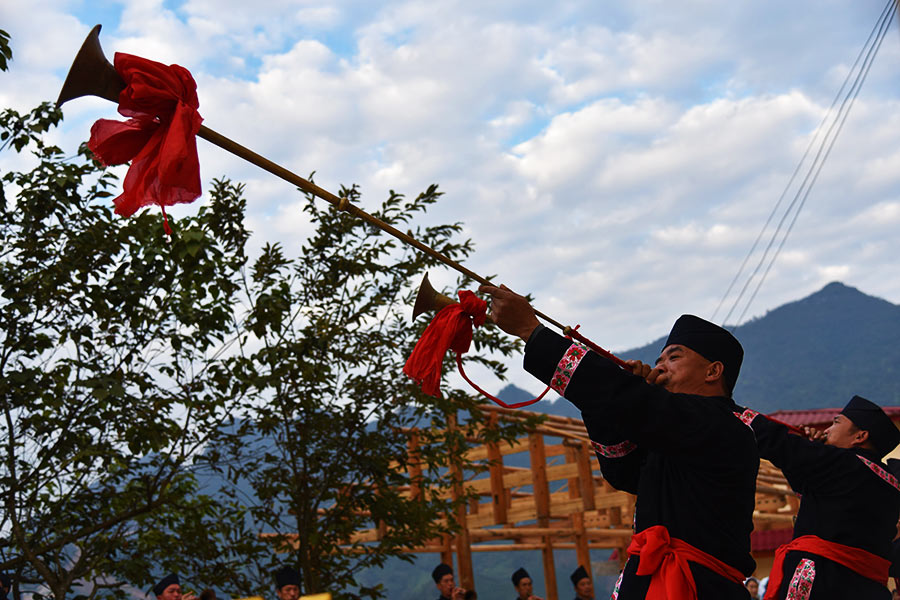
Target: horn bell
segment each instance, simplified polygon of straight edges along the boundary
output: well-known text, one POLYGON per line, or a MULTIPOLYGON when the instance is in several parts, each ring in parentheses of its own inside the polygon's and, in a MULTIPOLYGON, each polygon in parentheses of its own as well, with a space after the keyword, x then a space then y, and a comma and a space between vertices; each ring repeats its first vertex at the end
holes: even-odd
POLYGON ((451 298, 434 290, 430 283, 427 272, 425 274, 417 294, 413 309, 413 320, 423 313, 434 310, 438 310, 456 302, 451 298))
POLYGON ((70 100, 83 96, 94 95, 118 103, 120 93, 125 87, 125 83, 116 71, 114 67, 106 58, 100 45, 99 34, 102 25, 98 24, 89 33, 73 62, 57 101, 57 107, 70 100))

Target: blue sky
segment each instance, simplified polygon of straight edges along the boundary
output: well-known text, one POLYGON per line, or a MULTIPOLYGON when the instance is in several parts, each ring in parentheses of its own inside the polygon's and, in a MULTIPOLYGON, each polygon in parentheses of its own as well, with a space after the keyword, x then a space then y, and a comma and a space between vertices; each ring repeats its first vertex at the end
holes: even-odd
MULTIPOLYGON (((365 202, 376 203, 392 188, 412 196, 434 182, 447 194, 429 217, 433 222, 463 221, 478 250, 467 266, 535 296, 538 308, 563 322, 576 323, 600 344, 621 351, 664 335, 674 319, 686 311, 710 318, 786 183, 883 8, 883 0, 687 1, 675 4, 652 0, 536 2, 284 0, 250 3, 233 0, 33 1, 0 4, 0 27, 10 32, 15 56, 10 72, 0 75, 0 105, 23 110, 55 96, 76 50, 94 23, 104 24, 101 40, 108 57, 118 50, 188 67, 195 76, 205 124, 302 174, 316 171, 319 185, 360 184, 365 202)), ((835 279, 900 304, 897 228, 900 223, 900 31, 894 23, 825 168, 779 258, 745 319, 806 295, 835 279)), ((201 141, 202 179, 225 176, 247 183, 248 218, 256 246, 271 240, 296 245, 311 230, 292 188, 201 141)), ((97 98, 69 102, 58 143, 74 151, 96 117, 115 117, 114 106, 97 98)), ((22 167, 23 158, 0 154, 0 171, 22 167)), ((531 390, 539 387, 514 367, 512 381, 531 390)), ((455 275, 435 270, 431 280, 448 285, 455 275)), ((178 207, 175 216, 195 209, 178 207)))

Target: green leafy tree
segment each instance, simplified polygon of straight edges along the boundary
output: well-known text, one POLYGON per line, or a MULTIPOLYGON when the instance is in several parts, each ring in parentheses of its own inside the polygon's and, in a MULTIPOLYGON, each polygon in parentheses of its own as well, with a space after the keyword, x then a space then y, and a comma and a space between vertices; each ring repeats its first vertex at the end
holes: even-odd
MULTIPOLYGON (((518 426, 489 432, 479 426, 478 398, 460 390, 448 390, 442 399, 424 398, 400 371, 423 327, 408 320, 414 283, 433 262, 368 225, 307 199, 305 208, 317 231, 291 255, 278 245, 266 245, 251 266, 246 265, 243 187, 222 180, 213 183, 208 204, 193 218, 181 219, 171 241, 163 234, 160 217, 153 210, 124 221, 111 213, 109 200, 117 179, 94 162, 84 147, 72 158, 42 139, 62 116, 46 103, 27 114, 0 112, 0 139, 6 151, 31 152, 36 167, 0 176, 0 471, 0 569, 14 572, 16 598, 23 589, 60 599, 80 593, 92 598, 125 596, 128 584, 146 589, 157 575, 173 569, 194 585, 213 585, 247 596, 271 588, 271 569, 285 563, 298 565, 307 591, 330 589, 346 597, 379 596, 384 590, 355 586, 355 574, 453 528, 448 466, 453 460, 466 467, 463 453, 469 440, 515 436, 518 426), (408 477, 407 431, 419 427, 422 480, 408 477), (375 543, 353 540, 354 531, 380 525, 383 536, 375 543), (411 483, 435 488, 414 500, 405 491, 411 483), (458 414, 469 417, 448 433, 444 426, 458 414), (259 533, 285 534, 263 540, 259 533)), ((441 196, 434 185, 411 201, 392 193, 375 215, 397 227, 406 227, 441 196)), ((415 237, 458 259, 472 251, 456 224, 414 229, 415 237)), ((515 344, 485 327, 476 333, 476 348, 509 354, 515 344)), ((468 357, 502 374, 502 365, 474 351, 468 357)), ((342 190, 354 202, 361 200, 357 188, 342 190)))
MULTIPOLYGON (((425 324, 408 321, 414 283, 434 261, 408 249, 379 230, 307 198, 305 209, 317 231, 292 252, 267 244, 251 266, 246 259, 243 188, 228 181, 214 181, 206 204, 196 216, 179 220, 174 238, 164 236, 160 216, 151 210, 126 220, 113 215, 110 204, 117 177, 97 164, 83 146, 73 157, 43 140, 63 115, 47 102, 24 115, 10 109, 0 113, 0 151, 30 154, 33 169, 0 174, 0 568, 14 575, 13 596, 121 598, 148 587, 162 572, 177 571, 196 590, 210 584, 246 596, 270 589, 272 568, 288 562, 302 572, 304 591, 332 590, 340 597, 379 597, 384 589, 356 586, 355 575, 453 528, 449 514, 467 498, 451 499, 450 488, 461 483, 468 442, 515 437, 523 425, 485 430, 475 396, 453 388, 440 399, 423 397, 402 373, 402 366, 425 324), (418 428, 421 477, 408 476, 407 440, 410 428, 418 428), (362 542, 353 534, 366 526, 380 529, 379 540, 362 542), (416 498, 408 494, 411 484, 429 490, 416 498), (449 464, 459 465, 455 481, 447 474, 449 464)), ((395 227, 407 227, 441 196, 434 185, 411 201, 393 192, 374 214, 395 227)), ((470 254, 471 243, 458 240, 461 226, 415 227, 415 237, 457 259, 470 254)), ((476 334, 476 351, 467 356, 502 375, 503 367, 477 350, 509 354, 515 344, 487 327, 476 334)), ((11 57, 7 34, 0 31, 0 71, 11 57)), ((341 192, 353 202, 361 201, 355 186, 341 192)))
MULTIPOLYGON (((114 177, 97 166, 84 147, 73 158, 43 141, 43 134, 62 118, 57 109, 46 103, 26 115, 8 109, 0 115, 0 138, 7 149, 31 152, 36 166, 30 171, 4 173, 0 179, 0 529, 0 569, 14 573, 17 598, 22 586, 60 600, 79 590, 90 597, 126 595, 122 582, 145 586, 153 580, 152 566, 123 559, 144 537, 156 534, 147 523, 165 524, 171 534, 218 509, 210 498, 195 493, 196 481, 190 467, 211 432, 223 421, 235 399, 217 353, 234 333, 232 298, 237 289, 247 233, 242 227, 243 200, 218 185, 197 217, 180 221, 178 236, 167 240, 158 214, 148 212, 128 220, 113 216, 109 206, 114 177)), ((199 545, 190 552, 204 553, 199 545)))
MULTIPOLYGON (((424 397, 401 371, 425 324, 409 322, 415 283, 435 261, 404 246, 378 229, 309 197, 304 207, 317 229, 292 259, 280 245, 266 245, 244 280, 246 315, 239 354, 229 360, 236 393, 247 400, 232 429, 218 437, 210 462, 222 469, 227 465, 228 495, 244 499, 257 533, 276 534, 243 549, 257 586, 271 587, 271 571, 279 564, 295 565, 301 573, 303 593, 329 591, 342 598, 382 596, 383 588, 357 585, 356 576, 362 568, 382 566, 389 556, 407 556, 404 548, 422 544, 454 527, 445 517, 454 510, 447 467, 452 461, 471 469, 463 456, 468 440, 516 436, 523 426, 510 424, 498 431, 486 431, 478 408, 480 398, 454 388, 439 399, 424 397), (408 474, 408 430, 419 429, 422 478, 412 482, 408 474), (377 543, 360 541, 352 534, 366 528, 380 527, 381 535, 377 543), (408 492, 411 483, 433 490, 414 499, 408 492), (459 413, 472 416, 448 432, 445 427, 459 413)), ((407 227, 441 196, 434 185, 410 201, 394 192, 372 214, 399 229, 407 227)), ((456 259, 470 254, 470 242, 459 242, 460 224, 413 228, 412 236, 456 259)), ((476 348, 509 354, 515 343, 487 327, 476 332, 476 348)), ((474 352, 468 357, 502 374, 503 365, 474 352)), ((357 204, 361 197, 354 186, 340 193, 357 204)))

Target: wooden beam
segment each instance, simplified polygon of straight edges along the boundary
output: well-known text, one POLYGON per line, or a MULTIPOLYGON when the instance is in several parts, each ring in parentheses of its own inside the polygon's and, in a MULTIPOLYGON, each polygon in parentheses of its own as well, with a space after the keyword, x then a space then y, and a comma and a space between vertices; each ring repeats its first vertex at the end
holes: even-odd
MULTIPOLYGON (((505 491, 503 465, 503 456, 497 443, 494 442, 487 445, 488 460, 490 461, 489 472, 489 478, 491 497, 491 505, 493 520, 494 524, 503 524, 507 522, 507 505, 508 499, 505 491)), ((490 415, 490 423, 492 427, 496 427, 498 416, 497 412, 490 415)))
POLYGON ((416 429, 410 432, 407 445, 408 449, 408 473, 410 480, 410 497, 414 499, 418 499, 422 498, 422 479, 421 456, 419 450, 419 433, 416 429))
MULTIPOLYGON (((533 474, 533 485, 535 501, 535 506, 537 510, 537 523, 539 527, 548 527, 550 515, 550 495, 546 469, 546 460, 543 437, 540 433, 530 433, 529 438, 529 453, 531 469, 533 474)), ((544 545, 541 550, 543 562, 545 583, 548 600, 558 600, 555 567, 552 542, 552 536, 543 536, 544 545)))
POLYGON ((593 451, 589 442, 582 442, 576 452, 576 462, 578 466, 578 480, 580 488, 580 495, 584 500, 584 511, 595 510, 595 490, 592 459, 593 455, 593 451))
MULTIPOLYGON (((583 511, 574 513, 570 516, 574 533, 574 539, 577 561, 579 565, 583 565, 589 573, 592 573, 590 554, 587 537, 585 534, 584 515, 583 511)), ((576 467, 576 478, 569 481, 569 494, 571 499, 581 499, 582 486, 580 484, 581 469, 578 469, 578 454, 581 454, 580 450, 570 446, 566 448, 566 461, 576 467)), ((583 505, 586 510, 586 502, 583 501, 583 505)), ((592 475, 588 474, 591 479, 592 484, 592 475)))
POLYGON ((453 538, 448 534, 443 534, 442 537, 443 544, 440 546, 439 551, 441 555, 441 562, 451 566, 453 565, 452 544, 453 538))
MULTIPOLYGON (((529 544, 504 544, 476 545, 472 547, 472 552, 483 552, 541 550, 545 547, 543 543, 531 543, 529 544)), ((612 549, 617 548, 618 541, 611 543, 593 543, 589 544, 589 549, 612 549)), ((571 550, 575 549, 575 544, 571 543, 554 544, 554 549, 567 550, 571 550)))
MULTIPOLYGON (((468 589, 474 589, 474 574, 472 565, 471 548, 467 519, 467 509, 463 491, 463 474, 459 461, 453 460, 450 466, 453 500, 457 503, 456 514, 456 520, 460 530, 456 536, 456 549, 458 566, 457 571, 461 587, 468 589)), ((457 420, 455 414, 451 414, 448 419, 448 429, 451 433, 456 430, 457 420)))
POLYGON ((795 513, 765 513, 757 511, 754 511, 753 516, 753 521, 766 522, 772 522, 793 523, 795 515, 795 513))
MULTIPOLYGON (((512 527, 470 530, 470 537, 472 541, 483 541, 493 539, 499 540, 504 539, 519 539, 529 537, 537 537, 550 536, 562 538, 572 538, 577 530, 573 527, 551 527, 546 528, 536 527, 512 527)), ((613 529, 607 528, 584 528, 584 535, 592 540, 605 539, 615 540, 630 539, 632 532, 630 528, 613 529)))
MULTIPOLYGON (((534 543, 498 544, 481 544, 472 546, 472 552, 530 551, 541 550, 544 546, 543 542, 536 542, 534 543)), ((402 548, 403 552, 416 554, 425 553, 438 553, 442 552, 442 546, 431 546, 411 547, 406 547, 402 548)), ((590 549, 612 549, 617 548, 618 541, 609 541, 588 544, 590 549)), ((561 543, 553 545, 555 549, 566 550, 571 550, 575 549, 574 543, 561 543)), ((366 552, 366 548, 359 548, 341 547, 341 551, 347 553, 361 553, 366 552)), ((443 559, 442 562, 448 562, 443 559)))

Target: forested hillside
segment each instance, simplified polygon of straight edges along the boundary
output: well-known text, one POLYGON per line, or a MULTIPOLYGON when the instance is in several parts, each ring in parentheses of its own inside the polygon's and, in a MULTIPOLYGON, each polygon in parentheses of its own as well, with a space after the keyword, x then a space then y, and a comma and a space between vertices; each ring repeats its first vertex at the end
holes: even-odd
MULTIPOLYGON (((856 393, 882 405, 900 405, 900 307, 835 281, 810 296, 774 309, 763 316, 732 329, 745 349, 744 362, 735 392, 737 402, 768 413, 781 409, 807 409, 842 406, 856 393)), ((653 364, 662 347, 668 332, 662 331, 659 339, 645 346, 617 353, 622 358, 634 358, 653 364)), ((578 416, 577 410, 568 402, 543 401, 530 409, 568 416, 578 416)), ((505 401, 519 401, 530 397, 530 393, 508 385, 501 393, 505 401)))

